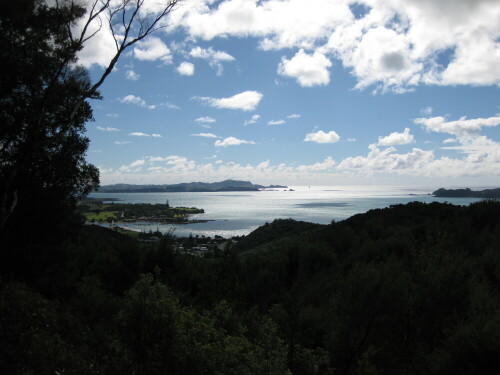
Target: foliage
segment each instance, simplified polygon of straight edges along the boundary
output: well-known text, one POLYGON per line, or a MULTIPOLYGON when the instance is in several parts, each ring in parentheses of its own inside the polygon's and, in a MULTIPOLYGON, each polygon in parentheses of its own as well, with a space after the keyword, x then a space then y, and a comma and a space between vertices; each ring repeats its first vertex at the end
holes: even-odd
MULTIPOLYGON (((500 203, 487 201, 463 207, 446 204, 413 203, 369 212, 327 226, 309 227, 298 236, 291 234, 260 236, 257 248, 242 252, 228 248, 214 258, 204 259, 175 253, 172 235, 163 236, 159 244, 140 243, 127 236, 96 226, 87 226, 82 237, 67 249, 70 255, 59 261, 60 278, 56 280, 42 270, 30 269, 37 277, 26 277, 23 264, 13 264, 18 280, 29 284, 23 285, 16 281, 4 282, 0 288, 1 360, 3 373, 64 373, 194 374, 199 373, 228 374, 377 374, 381 373, 494 374, 500 345, 500 203)), ((286 223, 298 230, 302 223, 286 223)))

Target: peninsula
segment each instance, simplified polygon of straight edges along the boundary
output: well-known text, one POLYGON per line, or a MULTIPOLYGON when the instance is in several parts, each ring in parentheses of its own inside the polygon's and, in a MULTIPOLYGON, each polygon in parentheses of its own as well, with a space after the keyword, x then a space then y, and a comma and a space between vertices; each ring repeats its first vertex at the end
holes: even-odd
POLYGON ((478 191, 474 191, 468 188, 462 189, 448 189, 440 188, 432 193, 435 197, 458 198, 475 198, 496 199, 500 198, 500 188, 492 189, 487 189, 478 191))
POLYGON ((201 214, 205 212, 203 209, 192 207, 174 207, 170 206, 167 200, 165 204, 125 203, 116 203, 116 200, 105 200, 101 198, 85 198, 77 204, 77 211, 82 214, 87 222, 111 222, 120 223, 143 222, 152 222, 174 224, 187 224, 205 222, 208 220, 190 220, 189 217, 195 214, 201 214))
POLYGON ((107 193, 141 193, 164 192, 210 192, 233 191, 258 191, 265 188, 287 188, 287 186, 276 185, 266 186, 253 184, 249 181, 229 180, 211 183, 201 182, 182 183, 167 185, 144 185, 122 184, 106 185, 99 188, 98 192, 107 193))

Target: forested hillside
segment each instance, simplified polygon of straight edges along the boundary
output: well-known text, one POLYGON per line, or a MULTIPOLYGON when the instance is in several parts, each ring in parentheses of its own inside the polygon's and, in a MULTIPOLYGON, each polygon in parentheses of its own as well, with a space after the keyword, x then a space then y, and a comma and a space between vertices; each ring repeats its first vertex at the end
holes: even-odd
POLYGON ((101 227, 88 226, 61 251, 48 251, 50 247, 33 244, 20 254, 16 240, 3 249, 0 295, 0 372, 8 374, 44 373, 127 374, 403 374, 497 374, 500 342, 500 202, 486 201, 466 207, 435 203, 431 204, 413 203, 372 211, 326 226, 282 220, 261 227, 233 247, 214 253, 208 258, 199 258, 174 252, 172 236, 164 236, 159 244, 145 244, 101 227), (33 264, 29 261, 43 258, 44 262, 33 264))

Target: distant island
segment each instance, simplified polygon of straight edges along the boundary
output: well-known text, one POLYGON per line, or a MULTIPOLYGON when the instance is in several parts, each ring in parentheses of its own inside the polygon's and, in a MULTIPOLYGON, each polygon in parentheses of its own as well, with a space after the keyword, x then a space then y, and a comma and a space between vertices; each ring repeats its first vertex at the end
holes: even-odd
POLYGON ((458 198, 483 198, 487 199, 489 198, 496 199, 500 198, 500 188, 492 189, 487 189, 479 191, 473 191, 469 188, 461 189, 448 189, 440 188, 432 193, 435 197, 458 198))
POLYGON ((201 182, 182 183, 167 185, 146 185, 120 184, 106 185, 99 188, 98 192, 107 193, 141 193, 164 192, 212 192, 235 191, 259 191, 260 189, 273 188, 287 188, 287 186, 275 185, 266 186, 253 184, 249 181, 229 180, 211 183, 201 182))

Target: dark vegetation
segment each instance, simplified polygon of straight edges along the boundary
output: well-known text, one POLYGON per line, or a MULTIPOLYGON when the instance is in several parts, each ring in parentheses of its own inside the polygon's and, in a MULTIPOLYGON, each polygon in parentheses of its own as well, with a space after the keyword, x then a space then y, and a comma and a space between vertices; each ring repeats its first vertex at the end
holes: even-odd
POLYGON ((347 220, 323 226, 280 219, 256 230, 232 248, 228 247, 211 258, 198 258, 173 252, 171 236, 163 236, 159 244, 144 244, 104 228, 93 226, 83 227, 79 236, 59 247, 28 243, 22 237, 3 244, 2 281, 0 289, 1 373, 53 373, 206 374, 286 374, 288 370, 295 374, 398 374, 496 374, 500 340, 500 202, 486 201, 463 207, 446 204, 411 203, 357 215, 347 220))
POLYGON ((474 191, 468 188, 462 189, 447 189, 441 188, 431 193, 437 197, 446 197, 475 198, 492 199, 496 199, 500 198, 500 188, 494 189, 487 189, 479 191, 474 191))
POLYGON ((252 183, 248 181, 228 180, 212 183, 198 182, 185 183, 166 185, 143 185, 123 184, 119 184, 102 186, 99 190, 100 192, 113 193, 136 192, 134 193, 155 192, 212 192, 235 191, 256 191, 266 186, 252 184, 252 183))

